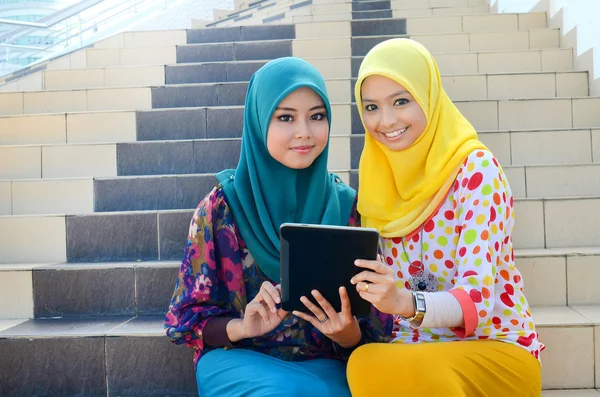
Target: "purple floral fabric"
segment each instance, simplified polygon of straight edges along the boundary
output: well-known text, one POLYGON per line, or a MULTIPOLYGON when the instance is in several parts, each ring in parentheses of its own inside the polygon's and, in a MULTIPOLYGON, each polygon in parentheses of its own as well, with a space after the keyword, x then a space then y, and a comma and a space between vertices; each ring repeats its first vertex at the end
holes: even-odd
MULTIPOLYGON (((258 292, 262 283, 268 280, 254 261, 238 232, 236 225, 221 188, 218 186, 201 201, 192 218, 187 242, 174 293, 165 320, 166 335, 176 344, 185 344, 195 351, 194 364, 213 347, 205 345, 202 334, 203 329, 207 322, 218 316, 240 318, 247 304, 258 292)), ((238 342, 233 347, 250 349, 288 361, 299 361, 317 358, 328 358, 347 359, 351 351, 334 343, 310 324, 294 316, 290 313, 275 330, 263 336, 238 342)), ((392 316, 381 313, 373 308, 370 316, 358 319, 363 335, 361 343, 389 341, 393 324, 392 316)), ((355 202, 348 224, 352 226, 359 226, 360 221, 355 202)))

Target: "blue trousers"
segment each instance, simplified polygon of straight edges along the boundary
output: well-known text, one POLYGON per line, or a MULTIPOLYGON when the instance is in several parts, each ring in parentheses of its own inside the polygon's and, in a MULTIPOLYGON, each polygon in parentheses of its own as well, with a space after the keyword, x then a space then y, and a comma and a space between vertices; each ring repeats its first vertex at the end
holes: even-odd
POLYGON ((217 397, 273 397, 277 396, 296 397, 351 397, 346 378, 346 364, 340 361, 331 359, 318 359, 301 362, 290 362, 252 351, 243 349, 216 349, 203 356, 198 362, 196 373, 199 397, 217 397))

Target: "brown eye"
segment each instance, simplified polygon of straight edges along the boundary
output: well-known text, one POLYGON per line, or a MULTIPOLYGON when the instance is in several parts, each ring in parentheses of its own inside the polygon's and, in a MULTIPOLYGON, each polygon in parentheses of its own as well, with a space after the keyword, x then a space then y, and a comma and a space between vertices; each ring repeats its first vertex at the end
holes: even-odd
POLYGON ((326 119, 326 115, 322 113, 318 113, 311 116, 311 120, 318 121, 320 121, 326 119))
POLYGON ((370 104, 365 107, 365 109, 368 111, 373 111, 377 109, 377 106, 373 104, 370 104))
POLYGON ((277 119, 283 122, 289 122, 293 120, 293 117, 289 115, 280 115, 282 116, 278 116, 277 119))
POLYGON ((410 102, 409 100, 404 98, 399 98, 401 99, 397 99, 394 103, 394 106, 401 106, 409 103, 410 102))

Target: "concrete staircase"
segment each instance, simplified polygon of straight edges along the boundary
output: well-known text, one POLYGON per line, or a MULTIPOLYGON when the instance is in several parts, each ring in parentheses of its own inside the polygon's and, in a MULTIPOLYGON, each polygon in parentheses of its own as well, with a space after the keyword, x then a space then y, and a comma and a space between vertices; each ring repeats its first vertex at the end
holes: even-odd
POLYGON ((324 74, 333 104, 330 167, 355 187, 364 134, 354 103, 352 89, 362 57, 377 43, 391 37, 410 37, 423 43, 434 53, 443 75, 445 88, 505 167, 516 199, 515 251, 542 340, 548 346, 543 355, 544 396, 599 396, 600 330, 600 230, 600 98, 588 97, 588 73, 574 70, 573 50, 560 47, 560 31, 547 28, 545 13, 491 15, 485 0, 306 1, 258 1, 203 30, 125 33, 8 78, 0 89, 0 358, 0 396, 196 396, 190 350, 172 346, 163 333, 162 322, 174 285, 191 215, 198 202, 215 184, 214 172, 238 164, 244 97, 249 77, 268 60, 291 55, 307 59, 324 74))

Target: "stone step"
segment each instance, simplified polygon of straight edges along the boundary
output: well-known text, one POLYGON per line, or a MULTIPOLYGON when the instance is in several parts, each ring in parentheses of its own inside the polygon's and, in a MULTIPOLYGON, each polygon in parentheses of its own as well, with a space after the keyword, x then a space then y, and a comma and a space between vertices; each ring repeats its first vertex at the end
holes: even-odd
MULTIPOLYGON (((0 216, 0 263, 96 262, 103 261, 170 260, 179 259, 192 210, 161 210, 152 211, 108 212, 79 215, 22 215, 0 216), (37 235, 45 237, 31 244, 31 230, 35 230, 37 235)), ((555 248, 600 246, 600 235, 597 230, 600 214, 597 209, 600 204, 600 196, 591 197, 543 198, 515 199, 515 210, 518 216, 513 236, 516 248, 555 248)))
MULTIPOLYGON (((233 62, 188 64, 168 66, 150 66, 137 68, 131 67, 53 71, 42 72, 43 91, 60 91, 99 88, 118 88, 127 87, 146 88, 154 86, 222 83, 236 85, 249 81, 252 75, 267 62, 233 62)), ((443 76, 442 83, 452 100, 501 99, 514 99, 588 96, 589 90, 588 72, 574 72, 545 72, 514 74, 474 74, 443 76)), ((355 78, 343 77, 338 68, 339 78, 326 80, 331 102, 347 102, 354 101, 354 92, 355 78)), ((351 58, 341 58, 336 60, 348 67, 351 63, 351 58)), ((319 60, 315 66, 325 66, 319 60)))
MULTIPOLYGON (((49 264, 0 264, 0 283, 3 287, 0 291, 3 303, 0 307, 0 319, 12 319, 22 317, 34 318, 107 316, 120 315, 163 315, 172 296, 180 261, 49 264)), ((516 265, 523 277, 528 301, 534 307, 600 305, 600 292, 596 287, 595 281, 600 274, 600 247, 586 248, 544 249, 519 249, 515 251, 516 265)), ((179 245, 181 258, 185 245, 185 234, 179 245)))
MULTIPOLYGON (((62 395, 107 395, 106 387, 115 395, 131 394, 185 396, 195 395, 195 382, 190 350, 182 346, 172 346, 164 334, 162 316, 149 316, 137 317, 123 316, 115 317, 80 319, 39 319, 26 321, 0 332, 0 351, 5 358, 0 365, 3 373, 7 375, 7 381, 0 383, 0 390, 4 396, 33 396, 50 389, 62 395), (163 368, 170 368, 178 373, 177 382, 163 368), (62 381, 58 387, 55 380, 59 375, 62 381)), ((532 312, 542 341, 548 346, 542 354, 543 387, 547 389, 566 388, 593 389, 597 376, 594 352, 598 347, 594 340, 600 321, 600 306, 580 307, 572 308, 566 307, 532 308, 532 312)))
MULTIPOLYGON (((0 146, 0 179, 15 179, 106 177, 133 175, 185 174, 211 172, 236 165, 240 147, 241 125, 221 130, 209 130, 210 134, 191 124, 195 121, 210 126, 212 116, 203 112, 207 109, 195 109, 182 112, 171 111, 137 113, 137 142, 135 124, 127 133, 132 139, 101 143, 90 142, 0 146), (180 117, 179 122, 186 125, 168 128, 169 120, 180 117), (220 153, 220 160, 208 161, 208 154, 220 153), (156 125, 149 124, 161 117, 165 118, 164 123, 156 125), (170 133, 173 140, 160 140, 170 133), (192 140, 181 135, 197 135, 192 140), (229 138, 221 138, 220 134, 233 136, 229 138)), ((504 166, 560 166, 565 164, 582 165, 600 162, 600 129, 581 129, 556 130, 494 131, 479 133, 480 138, 496 155, 504 166)), ((362 150, 364 133, 342 135, 339 128, 334 128, 332 136, 329 163, 330 169, 345 170, 358 167, 358 161, 362 150)), ((217 111, 216 115, 227 116, 233 113, 217 111)), ((94 114, 89 120, 101 118, 94 114)), ((112 117, 111 112, 104 117, 112 117)))
POLYGON ((600 391, 593 389, 577 389, 575 390, 548 390, 542 391, 541 397, 600 397, 600 391))
POLYGON ((179 397, 197 396, 191 349, 172 345, 165 335, 162 326, 164 317, 133 317, 129 316, 86 319, 52 319, 27 321, 0 333, 0 355, 4 358, 0 364, 0 372, 3 376, 0 386, 0 394, 7 397, 44 396, 125 396, 140 395, 152 397, 167 396, 179 397))
MULTIPOLYGON (((176 84, 187 81, 202 82, 248 81, 253 72, 265 64, 268 60, 249 61, 197 62, 181 64, 138 66, 112 66, 83 68, 79 69, 72 68, 40 71, 9 83, 0 87, 0 92, 15 92, 82 88, 119 87, 176 84), (194 74, 190 81, 190 73, 194 74)), ((535 50, 468 53, 454 54, 434 54, 442 75, 446 77, 454 75, 559 72, 573 71, 572 49, 554 49, 552 50, 535 50)), ((326 79, 330 79, 356 77, 363 57, 359 56, 353 57, 345 57, 308 58, 307 60, 321 72, 326 79)), ((567 81, 560 86, 564 90, 567 81)))
MULTIPOLYGON (((38 179, 0 179, 0 215, 65 214, 83 214, 93 212, 144 210, 187 209, 196 207, 198 197, 203 197, 217 182, 213 174, 227 168, 235 168, 238 162, 240 141, 207 140, 209 141, 153 142, 138 144, 117 144, 116 164, 109 164, 110 160, 98 158, 94 162, 105 164, 106 168, 116 169, 117 177, 61 177, 38 179)), ((600 196, 600 162, 593 164, 504 166, 515 198, 556 198, 600 196)), ((358 188, 357 169, 362 149, 362 137, 333 137, 328 167, 354 188, 358 188)), ((64 169, 68 166, 80 168, 66 157, 64 169)), ((85 153, 89 154, 94 152, 86 148, 85 153)))

